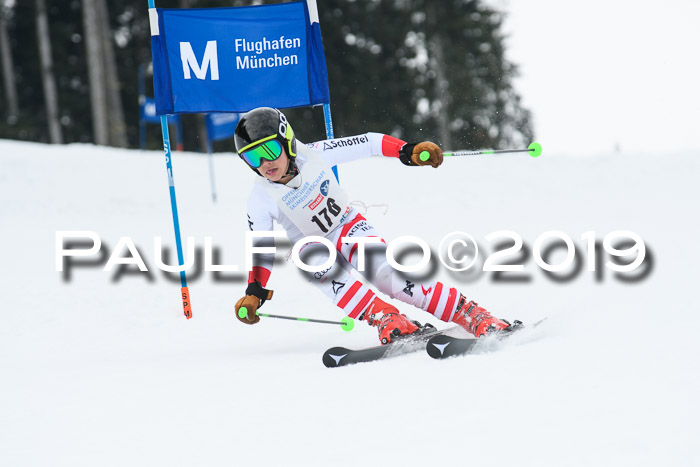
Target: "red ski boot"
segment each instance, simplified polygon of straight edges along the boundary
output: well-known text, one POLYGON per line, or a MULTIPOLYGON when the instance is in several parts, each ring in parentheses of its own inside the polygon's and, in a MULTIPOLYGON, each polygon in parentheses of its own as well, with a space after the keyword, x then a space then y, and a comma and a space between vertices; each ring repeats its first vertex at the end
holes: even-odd
POLYGON ((475 336, 478 337, 488 333, 502 331, 508 331, 511 326, 510 322, 493 317, 490 313, 473 301, 467 302, 464 296, 460 295, 457 310, 451 320, 475 336))
POLYGON ((392 305, 385 302, 376 296, 359 320, 366 320, 370 325, 378 328, 379 338, 382 344, 389 344, 395 337, 411 334, 417 331, 421 328, 419 323, 410 320, 392 305))

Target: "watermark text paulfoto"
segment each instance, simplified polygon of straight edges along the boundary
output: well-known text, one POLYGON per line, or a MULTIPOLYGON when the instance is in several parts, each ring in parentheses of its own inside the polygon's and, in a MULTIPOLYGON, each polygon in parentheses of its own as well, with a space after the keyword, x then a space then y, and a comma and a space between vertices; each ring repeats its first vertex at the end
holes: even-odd
MULTIPOLYGON (((492 247, 488 254, 482 254, 483 249, 469 233, 458 231, 443 236, 435 255, 426 241, 416 236, 399 236, 386 244, 384 250, 387 262, 396 270, 405 273, 418 273, 429 267, 436 256, 442 266, 453 272, 463 272, 471 269, 498 274, 509 273, 522 273, 530 259, 542 270, 552 275, 574 269, 579 272, 585 264, 585 271, 598 272, 603 268, 621 274, 632 273, 650 265, 650 251, 640 235, 628 230, 618 230, 607 233, 601 239, 595 231, 587 231, 580 235, 583 247, 576 245, 572 237, 565 232, 557 230, 546 231, 538 236, 530 248, 519 234, 510 230, 498 230, 483 237, 492 247), (403 264, 400 259, 407 248, 420 252, 419 259, 411 264, 403 264), (557 254, 562 258, 552 261, 557 254), (563 255, 556 250, 564 250, 563 255)), ((91 259, 93 266, 102 265, 103 271, 108 272, 117 267, 135 267, 142 272, 149 271, 143 256, 131 237, 121 236, 110 255, 106 250, 100 237, 95 231, 55 231, 56 260, 56 271, 60 272, 78 263, 77 258, 91 259)), ((309 236, 297 241, 291 249, 290 259, 301 270, 312 273, 326 270, 336 261, 338 252, 335 245, 325 237, 309 236), (301 249, 310 244, 323 245, 329 254, 322 264, 307 265, 300 256, 301 249)), ((245 238, 245 271, 251 271, 254 263, 253 254, 277 255, 278 249, 272 245, 272 239, 287 239, 284 231, 248 231, 245 238), (260 246, 261 241, 269 241, 270 245, 260 246)), ((178 251, 178 264, 170 265, 163 260, 163 242, 159 236, 153 239, 153 249, 156 268, 167 273, 178 273, 193 268, 197 254, 195 238, 189 236, 185 243, 185 251, 178 251)), ((203 268, 205 272, 241 272, 238 264, 216 264, 212 237, 203 237, 203 268)), ((342 237, 341 243, 356 244, 357 270, 365 271, 366 246, 382 243, 378 237, 342 237)))

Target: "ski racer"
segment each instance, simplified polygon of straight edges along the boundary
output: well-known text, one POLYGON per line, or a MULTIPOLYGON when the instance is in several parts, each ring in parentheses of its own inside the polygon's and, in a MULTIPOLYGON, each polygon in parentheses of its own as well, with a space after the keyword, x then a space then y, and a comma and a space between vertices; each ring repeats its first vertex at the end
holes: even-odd
MULTIPOLYGON (((235 130, 235 144, 239 156, 259 177, 248 199, 248 223, 251 230, 272 231, 274 221, 281 224, 292 244, 307 236, 322 236, 337 248, 337 259, 327 270, 305 274, 329 299, 347 315, 377 327, 381 344, 387 344, 399 336, 409 335, 420 330, 421 324, 408 318, 393 305, 384 301, 374 289, 353 277, 350 270, 358 268, 357 243, 343 242, 341 238, 376 237, 373 249, 386 249, 386 244, 368 221, 350 205, 348 196, 335 179, 330 166, 376 155, 396 158, 405 165, 439 167, 443 160, 442 149, 432 142, 409 144, 392 136, 376 133, 367 133, 359 136, 322 141, 307 145, 297 140, 291 126, 282 112, 272 108, 262 107, 250 111, 241 118, 235 130)), ((385 255, 376 255, 372 267, 360 273, 382 293, 428 312, 443 321, 456 323, 478 338, 489 332, 509 331, 512 327, 509 322, 494 317, 472 300, 468 299, 456 289, 437 281, 418 284, 405 280, 387 261, 385 255)), ((274 254, 256 254, 249 276, 246 295, 235 304, 236 316, 245 324, 255 324, 260 320, 255 311, 273 295, 266 287, 271 274, 274 254)), ((328 258, 328 249, 318 243, 306 243, 300 253, 309 253, 311 260, 303 259, 306 264, 322 265, 328 258), (313 255, 314 246, 319 247, 326 253, 313 255)), ((256 246, 273 244, 272 238, 263 238, 256 246)))

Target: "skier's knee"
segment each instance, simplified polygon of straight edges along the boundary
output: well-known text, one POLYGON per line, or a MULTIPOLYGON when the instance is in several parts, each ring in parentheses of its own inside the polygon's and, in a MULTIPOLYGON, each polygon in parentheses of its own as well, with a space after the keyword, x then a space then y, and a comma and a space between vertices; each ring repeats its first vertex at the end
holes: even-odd
POLYGON ((374 283, 379 290, 392 298, 396 298, 396 294, 395 279, 396 272, 389 264, 385 264, 376 272, 374 283))

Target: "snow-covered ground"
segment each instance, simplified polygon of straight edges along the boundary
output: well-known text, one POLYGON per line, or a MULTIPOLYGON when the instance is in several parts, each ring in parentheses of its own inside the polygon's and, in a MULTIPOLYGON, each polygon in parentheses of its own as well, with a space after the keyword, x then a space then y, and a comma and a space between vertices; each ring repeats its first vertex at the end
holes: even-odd
MULTIPOLYGON (((540 233, 559 229, 573 238, 584 266, 567 281, 557 283, 545 275, 528 255, 524 267, 528 282, 497 282, 491 274, 452 273, 439 264, 435 274, 502 318, 529 321, 550 317, 529 340, 493 352, 436 362, 423 353, 339 369, 323 368, 320 355, 330 346, 358 347, 376 343, 376 331, 359 322, 351 334, 329 326, 267 319, 255 326, 244 326, 234 317, 233 306, 244 290, 245 273, 189 276, 194 319, 182 317, 178 280, 168 280, 155 266, 153 239, 159 235, 172 251, 174 241, 163 153, 128 151, 83 145, 49 146, 0 140, 0 255, 3 310, 0 326, 0 466, 213 466, 250 465, 271 466, 472 465, 477 466, 700 465, 700 456, 692 441, 699 439, 698 306, 698 154, 608 155, 568 158, 546 152, 538 159, 518 155, 447 160, 441 169, 406 168, 394 160, 372 159, 341 166, 341 181, 353 198, 374 206, 366 215, 388 240, 404 235, 417 235, 436 249, 444 235, 457 230, 470 233, 488 251, 487 233, 505 229, 519 233, 530 250, 540 233), (55 270, 57 230, 94 230, 110 255, 121 237, 131 237, 152 273, 115 274, 95 265, 72 268, 70 278, 55 270), (649 250, 645 278, 627 283, 606 268, 601 275, 586 270, 584 232, 595 231, 598 239, 615 230, 631 230, 642 237, 649 250)), ((219 203, 211 202, 206 156, 175 153, 174 170, 183 236, 193 236, 200 248, 208 235, 221 252, 220 263, 244 265, 245 200, 255 176, 231 154, 215 156, 219 203)), ((276 295, 262 311, 339 320, 341 314, 303 280, 282 249, 270 285, 276 295)), ((410 317, 444 326, 424 313, 399 305, 410 317)))

